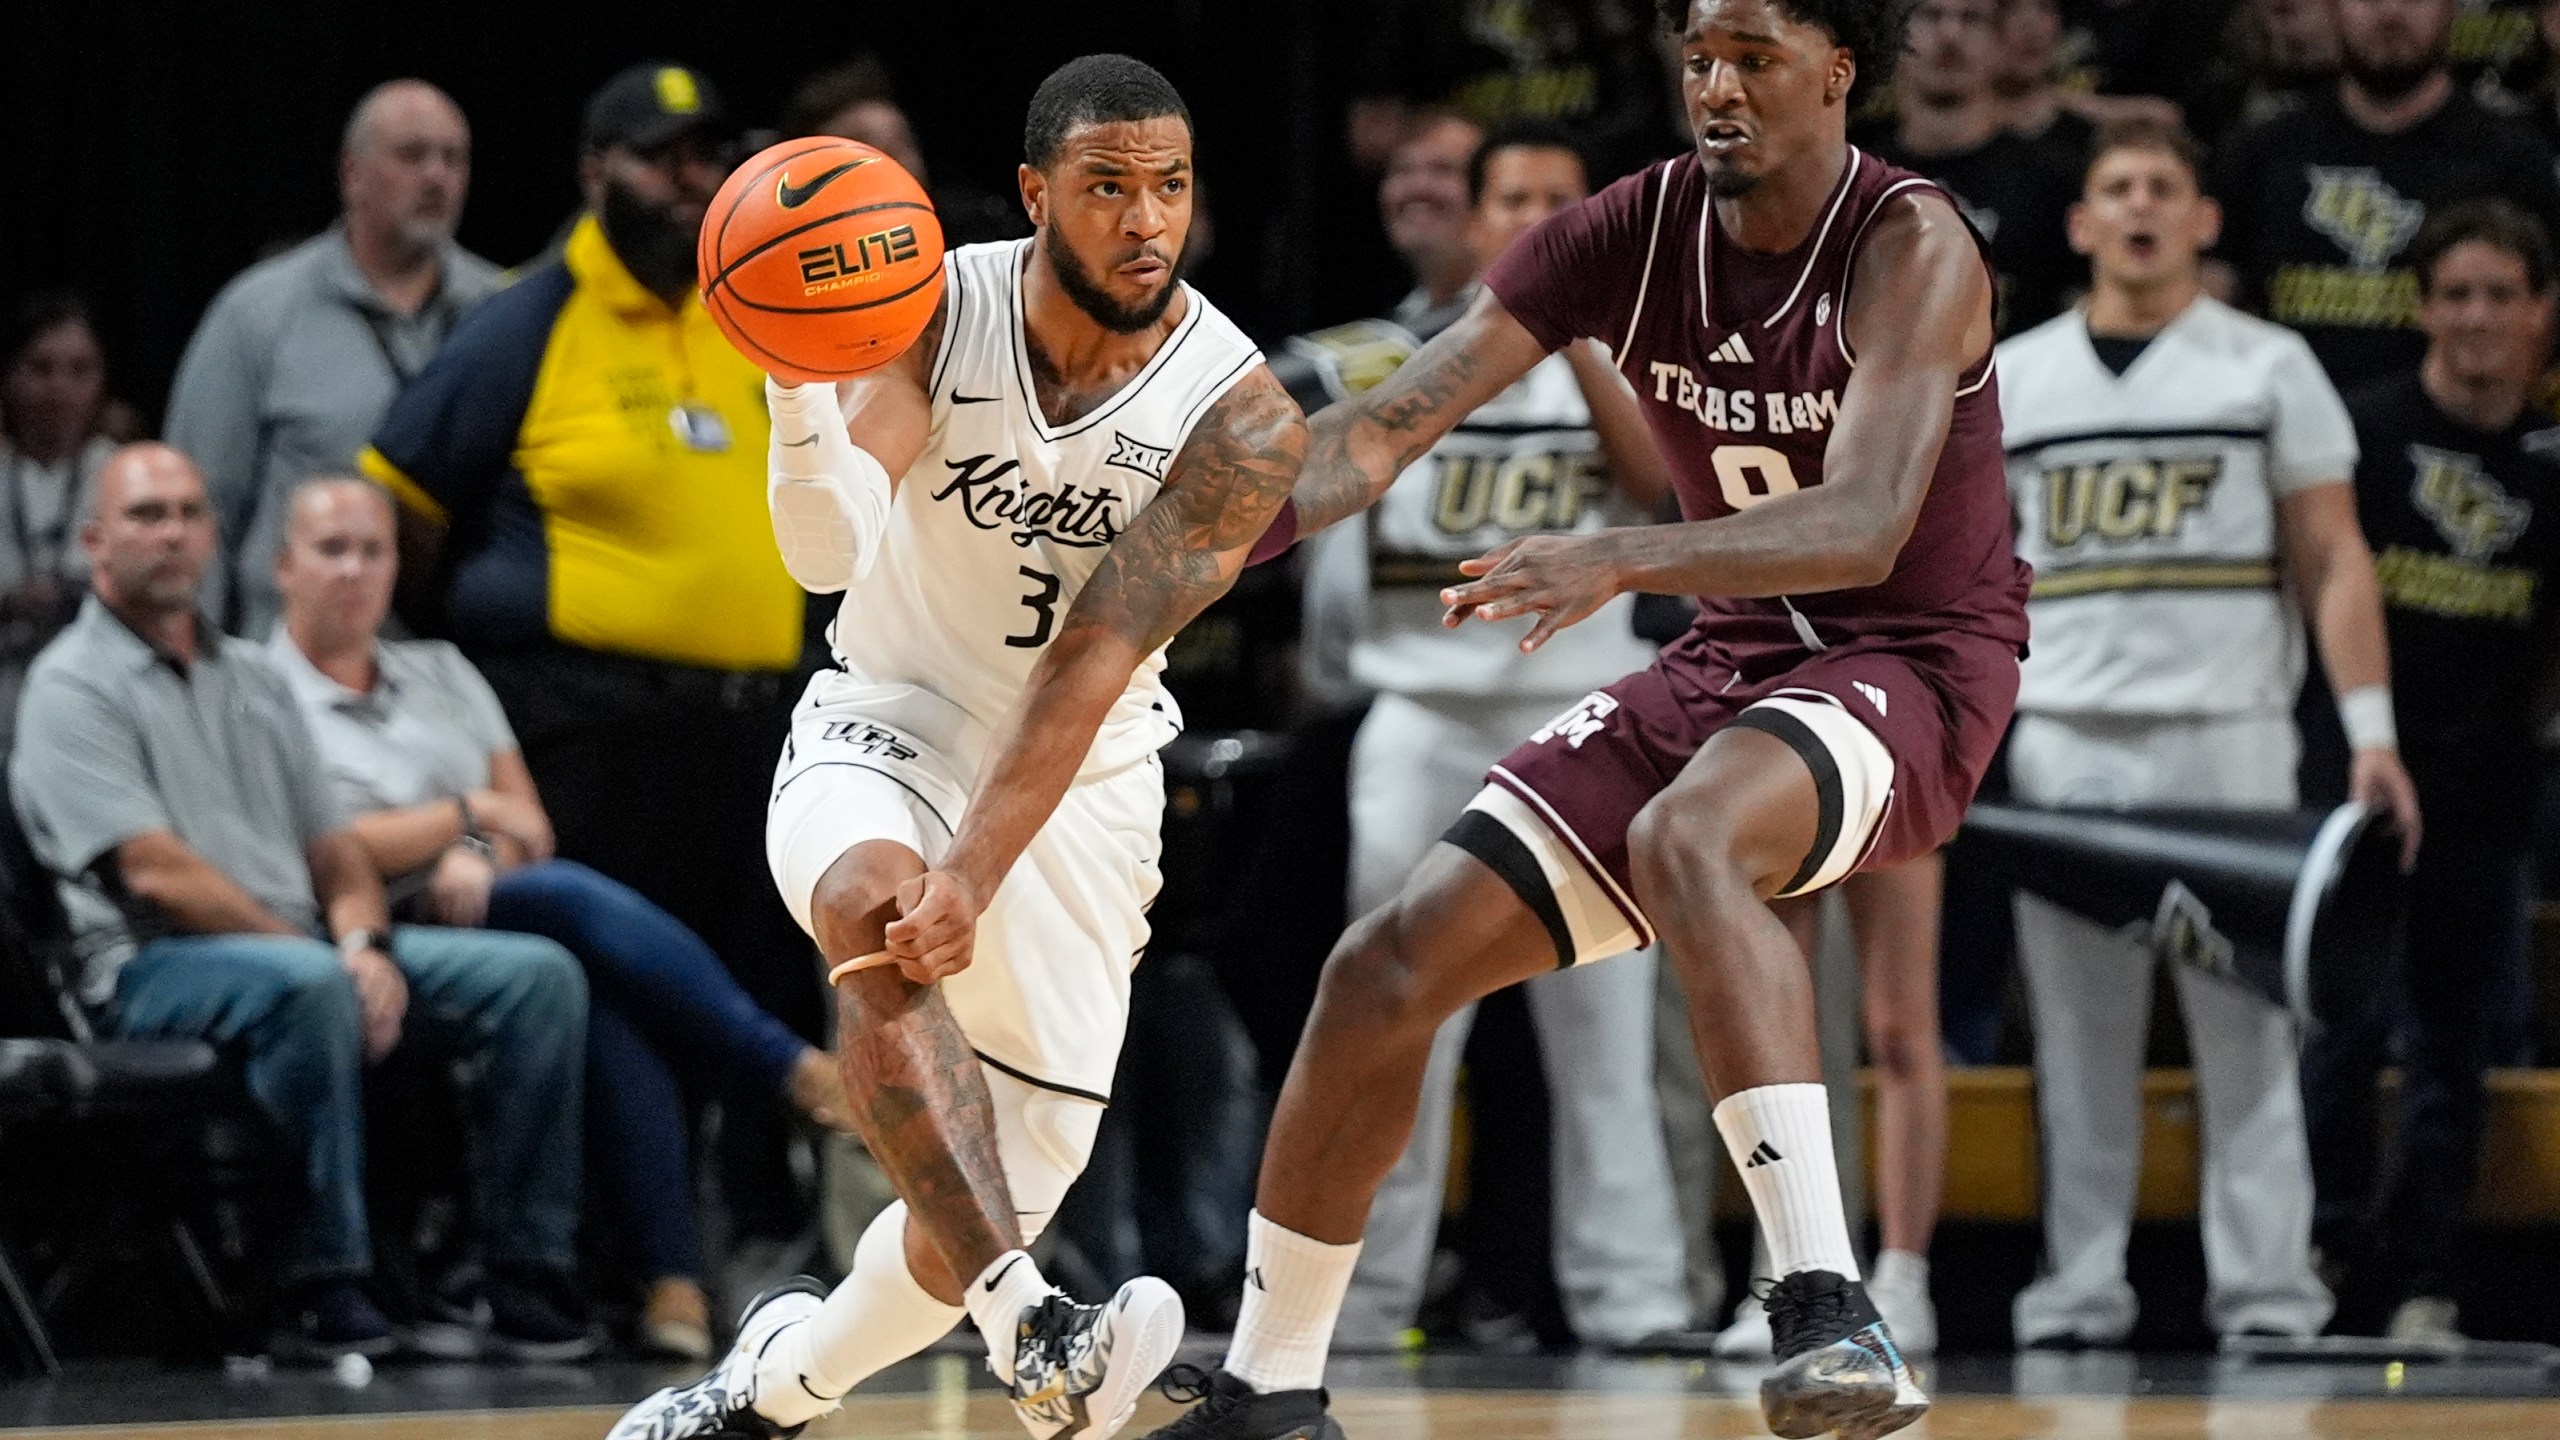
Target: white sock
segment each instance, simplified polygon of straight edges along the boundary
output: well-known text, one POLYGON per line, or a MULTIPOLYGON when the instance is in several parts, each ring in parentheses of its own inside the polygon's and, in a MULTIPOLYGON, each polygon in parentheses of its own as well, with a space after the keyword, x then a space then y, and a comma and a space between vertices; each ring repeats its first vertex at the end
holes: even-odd
POLYGON ((1906 1251, 1884 1250, 1877 1255, 1874 1270, 1878 1285, 1901 1284, 1928 1294, 1929 1261, 1923 1256, 1906 1251))
POLYGON ((1815 1082, 1758 1087, 1734 1093, 1715 1107, 1713 1115, 1754 1206, 1777 1278, 1808 1270, 1829 1270, 1856 1281, 1861 1274, 1850 1242, 1832 1144, 1826 1087, 1815 1082))
POLYGON ((904 1255, 905 1205, 898 1201, 875 1218, 858 1242, 852 1270, 809 1319, 783 1328, 772 1339, 756 1363, 754 1409, 785 1428, 805 1423, 831 1411, 847 1391, 890 1365, 918 1353, 949 1332, 966 1312, 936 1300, 911 1277, 904 1255))
POLYGON ((987 1344, 995 1376, 1002 1384, 1011 1384, 1022 1311, 1039 1303, 1057 1288, 1048 1282, 1026 1251, 1016 1250, 999 1257, 966 1286, 964 1303, 987 1344))
POLYGON ((1361 1248, 1361 1243, 1331 1244, 1303 1236, 1267 1220, 1257 1210, 1250 1215, 1246 1277, 1241 1308, 1224 1369, 1264 1393, 1319 1388, 1330 1340, 1361 1248))

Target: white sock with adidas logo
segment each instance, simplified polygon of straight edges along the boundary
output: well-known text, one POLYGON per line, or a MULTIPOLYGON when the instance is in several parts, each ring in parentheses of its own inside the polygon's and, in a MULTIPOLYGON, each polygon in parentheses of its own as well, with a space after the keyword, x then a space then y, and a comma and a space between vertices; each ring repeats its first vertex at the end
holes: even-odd
POLYGON ((1861 1276, 1848 1231, 1832 1143, 1826 1087, 1814 1082, 1757 1087, 1732 1094, 1714 1108, 1714 1119, 1749 1193, 1778 1278, 1806 1270, 1830 1270, 1854 1281, 1861 1276))
POLYGON ((1334 1327, 1361 1249, 1360 1243, 1332 1244, 1301 1235, 1267 1220, 1257 1209, 1249 1214, 1247 1273, 1238 1321, 1223 1368, 1263 1393, 1319 1388, 1334 1327))

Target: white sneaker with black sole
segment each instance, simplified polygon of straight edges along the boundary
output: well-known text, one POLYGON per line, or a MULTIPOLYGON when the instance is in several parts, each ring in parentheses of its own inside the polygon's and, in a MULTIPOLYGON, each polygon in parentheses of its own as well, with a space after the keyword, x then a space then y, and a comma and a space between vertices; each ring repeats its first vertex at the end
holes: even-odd
POLYGON ((787 1440, 800 1434, 806 1425, 782 1426, 753 1411, 755 1375, 760 1355, 784 1327, 815 1315, 828 1291, 818 1282, 804 1275, 784 1282, 752 1299, 742 1315, 738 1340, 705 1376, 685 1386, 662 1389, 631 1408, 608 1430, 606 1440, 787 1440))
POLYGON ((1124 1285, 1106 1305, 1082 1305, 1059 1292, 1024 1310, 1018 1328, 1009 1397, 1016 1414, 1035 1440, 1072 1436, 1080 1440, 1107 1440, 1129 1423, 1140 1399, 1173 1359, 1184 1334, 1184 1310, 1178 1295, 1162 1279, 1140 1277, 1124 1285))

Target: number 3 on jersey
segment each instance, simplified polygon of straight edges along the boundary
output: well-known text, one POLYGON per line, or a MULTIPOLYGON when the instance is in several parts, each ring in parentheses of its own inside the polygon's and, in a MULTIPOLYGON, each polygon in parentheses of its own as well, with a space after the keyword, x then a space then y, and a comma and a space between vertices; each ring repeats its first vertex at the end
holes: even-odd
POLYGON ((1724 500, 1738 511, 1800 489, 1787 455, 1771 447, 1756 445, 1726 445, 1717 447, 1710 456, 1724 500))
POLYGON ((1056 602, 1061 593, 1061 582, 1058 576, 1026 566, 1019 568, 1019 574, 1031 582, 1035 588, 1032 593, 1022 597, 1021 603, 1033 611, 1032 629, 1027 635, 1005 637, 1005 645, 1016 648, 1036 648, 1046 644, 1050 638, 1054 627, 1056 602))

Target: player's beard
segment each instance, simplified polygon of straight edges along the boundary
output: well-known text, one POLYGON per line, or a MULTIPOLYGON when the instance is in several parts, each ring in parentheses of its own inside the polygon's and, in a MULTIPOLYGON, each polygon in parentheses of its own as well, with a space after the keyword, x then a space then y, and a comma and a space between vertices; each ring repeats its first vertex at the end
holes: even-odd
POLYGON ((1716 199, 1738 199, 1755 189, 1762 179, 1760 175, 1741 172, 1729 166, 1718 166, 1705 169, 1709 194, 1716 199))
POLYGON ((1104 289, 1102 283, 1083 269, 1082 262, 1060 238, 1057 228, 1048 229, 1042 246, 1061 289, 1076 307, 1101 326, 1117 334, 1134 334, 1154 325, 1168 308, 1186 268, 1190 248, 1187 234, 1183 253, 1175 257, 1165 284, 1150 298, 1134 306, 1123 306, 1104 289))
POLYGON ((607 177, 599 221, 617 256, 644 287, 671 302, 696 285, 698 227, 685 227, 660 207, 649 204, 627 187, 607 177))

